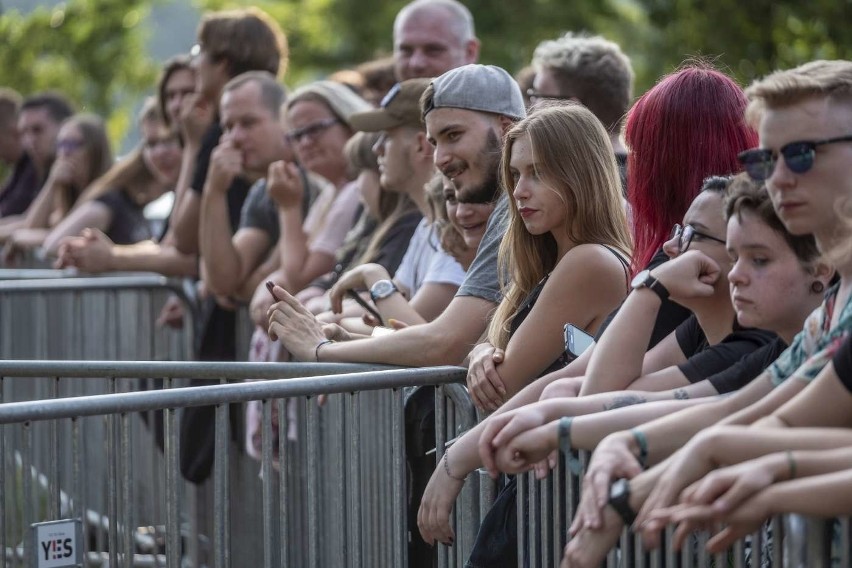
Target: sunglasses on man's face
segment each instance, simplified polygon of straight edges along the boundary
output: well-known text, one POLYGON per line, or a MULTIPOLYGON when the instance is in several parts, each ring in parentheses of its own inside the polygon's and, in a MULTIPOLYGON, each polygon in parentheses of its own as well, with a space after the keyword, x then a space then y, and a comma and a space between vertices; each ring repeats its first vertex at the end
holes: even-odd
MULTIPOLYGON (((803 174, 810 170, 813 166, 817 147, 830 144, 852 141, 852 135, 838 137, 816 141, 798 141, 789 143, 783 146, 778 153, 783 157, 787 168, 797 174, 803 174)), ((778 158, 770 149, 750 149, 738 154, 738 160, 750 177, 756 181, 764 181, 772 175, 778 158)))

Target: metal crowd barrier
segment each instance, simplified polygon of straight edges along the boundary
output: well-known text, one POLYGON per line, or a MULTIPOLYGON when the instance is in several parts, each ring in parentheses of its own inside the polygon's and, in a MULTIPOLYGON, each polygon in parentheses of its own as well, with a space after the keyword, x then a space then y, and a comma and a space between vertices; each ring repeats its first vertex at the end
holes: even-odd
MULTIPOLYGON (((423 384, 445 384, 463 380, 464 371, 457 368, 402 369, 335 375, 330 374, 370 368, 362 365, 129 362, 125 363, 0 361, 1 393, 13 381, 50 380, 55 395, 67 381, 106 380, 114 392, 132 388, 133 380, 159 378, 165 381, 166 390, 8 403, 0 407, 0 453, 4 465, 0 470, 0 510, 4 511, 0 531, 0 566, 20 566, 32 555, 23 529, 38 519, 82 518, 86 531, 85 566, 352 566, 406 566, 407 544, 403 404, 403 388, 423 384), (180 482, 177 466, 179 451, 177 428, 181 407, 216 405, 214 475, 211 483, 212 505, 200 497, 205 489, 180 482), (263 399, 263 461, 246 468, 229 443, 228 405, 263 399), (154 441, 139 419, 141 413, 164 410, 165 452, 160 458, 154 441), (295 433, 286 418, 279 420, 277 449, 280 473, 274 474, 271 422, 273 404, 282 418, 289 415, 285 397, 295 401, 295 433), (192 388, 169 388, 182 378, 270 380, 192 388), (106 472, 89 469, 91 454, 105 453, 106 472), (336 393, 322 408, 316 404, 315 394, 336 393), (197 522, 200 515, 210 519, 210 527, 197 522), (317 378, 276 379, 320 374, 317 378)), ((465 399, 451 386, 447 391, 447 433, 472 426, 470 415, 460 411, 465 399)))
POLYGON ((193 344, 195 319, 193 304, 182 282, 152 274, 140 274, 121 276, 58 278, 52 276, 53 271, 21 271, 36 277, 29 279, 15 279, 12 271, 7 271, 0 279, 0 359, 131 360, 194 360, 193 344), (184 300, 187 322, 181 331, 158 327, 156 320, 165 301, 172 293, 184 300))
MULTIPOLYGON (((852 567, 852 536, 849 519, 823 519, 807 518, 797 515, 786 515, 770 519, 759 531, 734 544, 729 552, 713 555, 706 552, 707 534, 703 533, 691 537, 691 542, 678 552, 672 548, 672 527, 667 529, 660 549, 646 552, 639 537, 627 529, 623 530, 617 546, 608 555, 603 565, 610 568, 829 568, 833 566, 852 567)), ((583 470, 578 476, 572 473, 564 455, 547 479, 537 480, 532 472, 518 476, 518 511, 519 567, 559 567, 569 528, 578 506, 583 470)), ((586 470, 590 452, 580 452, 574 456, 586 470)))

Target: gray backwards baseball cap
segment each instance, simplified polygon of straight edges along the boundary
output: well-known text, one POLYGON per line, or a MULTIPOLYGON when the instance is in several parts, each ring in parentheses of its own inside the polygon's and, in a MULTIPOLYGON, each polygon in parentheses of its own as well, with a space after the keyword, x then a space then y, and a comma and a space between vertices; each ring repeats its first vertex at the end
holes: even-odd
POLYGON ((502 68, 490 65, 470 64, 449 71, 432 81, 434 93, 430 106, 422 108, 424 118, 432 109, 448 107, 485 112, 503 115, 516 120, 520 120, 526 117, 526 110, 520 89, 516 81, 502 68))

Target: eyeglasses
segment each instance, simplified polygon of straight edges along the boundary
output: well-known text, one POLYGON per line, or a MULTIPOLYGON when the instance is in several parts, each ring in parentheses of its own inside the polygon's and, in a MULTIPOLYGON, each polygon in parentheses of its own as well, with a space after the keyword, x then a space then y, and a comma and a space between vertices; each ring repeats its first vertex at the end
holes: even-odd
POLYGON ((68 153, 73 152, 83 147, 84 143, 81 139, 65 139, 63 140, 57 140, 56 145, 56 151, 61 152, 68 153))
POLYGON ((673 239, 677 239, 677 244, 678 251, 682 253, 687 251, 694 237, 699 237, 699 239, 706 239, 725 245, 726 241, 696 230, 692 225, 681 226, 680 224, 675 224, 670 235, 669 240, 673 239))
POLYGON ((308 136, 312 138, 316 136, 325 130, 341 122, 338 118, 328 118, 307 125, 301 128, 289 131, 286 135, 287 139, 298 144, 303 139, 308 136))
MULTIPOLYGON (((814 163, 816 148, 823 145, 852 141, 852 134, 818 141, 799 141, 788 143, 781 148, 779 153, 783 158, 788 169, 797 174, 804 174, 812 168, 814 163)), ((757 148, 744 151, 738 155, 738 160, 750 177, 756 181, 764 181, 772 175, 778 158, 771 150, 757 148)))
POLYGON ((574 98, 574 97, 566 95, 548 95, 530 88, 526 90, 526 95, 530 100, 535 99, 563 100, 570 100, 574 98))

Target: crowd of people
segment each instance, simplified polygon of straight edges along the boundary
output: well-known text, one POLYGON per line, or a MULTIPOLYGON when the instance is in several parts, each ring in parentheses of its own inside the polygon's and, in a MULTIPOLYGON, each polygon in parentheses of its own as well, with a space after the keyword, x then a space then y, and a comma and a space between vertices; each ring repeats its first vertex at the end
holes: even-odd
MULTIPOLYGON (((500 492, 480 529, 467 566, 518 566, 517 474, 530 470, 547 477, 561 451, 592 450, 562 565, 598 566, 627 524, 654 548, 667 524, 675 524, 677 546, 694 530, 726 526, 707 543, 712 552, 725 549, 774 514, 849 515, 852 504, 843 497, 852 482, 852 338, 851 178, 843 173, 852 157, 852 61, 814 61, 758 79, 745 89, 707 62, 688 61, 634 101, 631 61, 616 44, 598 36, 570 33, 541 43, 517 80, 502 68, 478 63, 480 46, 471 12, 456 0, 413 0, 398 13, 392 31, 393 55, 288 91, 283 85, 288 55, 287 39, 278 24, 257 8, 209 13, 201 20, 192 52, 170 59, 138 118, 142 139, 134 150, 114 162, 102 119, 80 113, 58 92, 21 97, 10 89, 0 89, 0 157, 11 172, 0 191, 0 239, 8 267, 26 251, 38 250, 58 266, 83 272, 148 271, 196 279, 202 314, 200 360, 363 362, 410 366, 465 365, 470 398, 485 418, 434 459, 434 388, 420 387, 406 396, 405 441, 409 473, 410 565, 431 567, 435 542, 453 544, 450 514, 469 474, 482 467, 500 481, 500 492), (169 191, 175 199, 165 230, 154 235, 143 207, 169 191), (256 329, 249 353, 236 353, 236 307, 246 305, 256 329), (596 339, 584 352, 563 337, 584 331, 596 339)), ((190 481, 202 482, 211 472, 214 409, 188 408, 181 422, 181 472, 190 481)), ((257 457, 261 442, 258 407, 246 410, 246 450, 257 457)), ((176 299, 162 308, 162 324, 180 325, 183 310, 176 299)))

